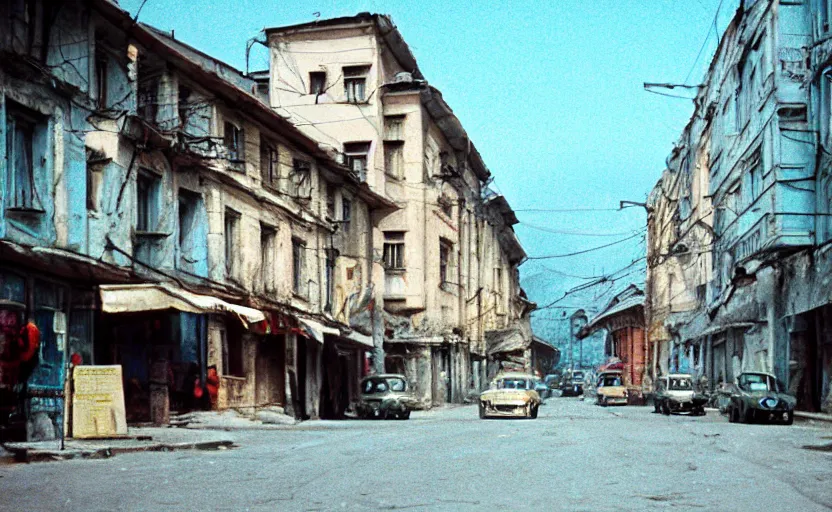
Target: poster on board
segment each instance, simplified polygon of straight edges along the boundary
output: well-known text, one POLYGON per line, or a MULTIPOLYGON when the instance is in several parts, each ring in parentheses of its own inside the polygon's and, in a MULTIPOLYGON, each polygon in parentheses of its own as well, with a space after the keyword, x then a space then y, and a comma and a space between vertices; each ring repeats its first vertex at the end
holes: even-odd
POLYGON ((126 436, 128 432, 127 427, 121 365, 116 365, 110 366, 77 366, 73 368, 72 383, 72 438, 100 438, 126 436))

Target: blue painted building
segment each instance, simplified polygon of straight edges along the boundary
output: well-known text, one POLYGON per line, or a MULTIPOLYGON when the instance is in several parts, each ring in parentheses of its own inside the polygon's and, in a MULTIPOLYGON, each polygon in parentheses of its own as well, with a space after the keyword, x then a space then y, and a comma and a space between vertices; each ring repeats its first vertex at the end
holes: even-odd
POLYGON ((373 192, 315 143, 270 109, 255 80, 157 30, 136 23, 113 2, 106 0, 54 2, 32 0, 0 3, 0 167, 0 426, 7 437, 56 438, 63 430, 65 376, 72 356, 83 364, 120 364, 123 371, 128 420, 167 423, 170 411, 194 408, 194 380, 204 387, 210 366, 218 370, 218 393, 210 399, 214 408, 238 407, 248 412, 276 404, 302 417, 341 414, 356 393, 366 351, 374 348, 371 335, 350 323, 372 296, 372 226, 397 206, 373 192), (22 362, 23 331, 34 327, 40 340, 34 359, 22 362))
POLYGON ((655 354, 651 372, 687 371, 708 379, 711 385, 731 381, 744 371, 771 371, 799 397, 799 406, 810 411, 828 407, 832 331, 827 306, 832 298, 827 258, 829 205, 827 189, 829 94, 828 6, 825 0, 795 2, 761 0, 740 2, 696 95, 693 115, 668 160, 668 167, 650 197, 647 303, 648 340, 655 354))

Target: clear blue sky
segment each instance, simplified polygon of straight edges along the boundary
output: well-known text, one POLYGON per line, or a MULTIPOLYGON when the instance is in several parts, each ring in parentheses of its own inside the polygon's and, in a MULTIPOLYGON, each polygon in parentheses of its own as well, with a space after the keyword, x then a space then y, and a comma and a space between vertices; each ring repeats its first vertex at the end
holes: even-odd
MULTIPOLYGON (((563 0, 540 2, 465 2, 441 0, 387 2, 373 1, 217 0, 213 1, 147 0, 139 19, 165 30, 174 29, 177 38, 237 67, 244 68, 244 42, 266 27, 312 21, 317 11, 323 19, 367 11, 391 14, 413 51, 428 81, 439 88, 464 125, 496 178, 494 187, 505 195, 515 209, 617 208, 620 199, 643 201, 660 176, 666 157, 692 112, 692 102, 646 93, 642 82, 682 82, 692 70, 688 84, 700 80, 716 47, 714 19, 720 0, 563 0), (701 58, 695 59, 708 35, 701 58)), ((563 213, 517 212, 522 224, 515 228, 530 256, 569 253, 619 240, 624 236, 592 236, 544 232, 529 226, 596 235, 631 232, 645 226, 645 210, 634 207, 628 210, 563 213)), ((563 291, 585 281, 562 274, 590 276, 619 269, 645 252, 639 237, 609 248, 578 256, 523 264, 522 275, 531 298, 542 305, 562 295, 563 291)), ((583 306, 588 299, 607 300, 610 290, 627 284, 622 281, 596 289, 577 301, 564 300, 562 304, 583 306)), ((738 5, 738 0, 723 0, 717 24, 720 35, 738 5)), ((252 56, 251 69, 268 68, 264 50, 252 56)), ((143 0, 121 0, 121 6, 134 14, 143 0)), ((642 281, 639 274, 627 278, 642 281)))

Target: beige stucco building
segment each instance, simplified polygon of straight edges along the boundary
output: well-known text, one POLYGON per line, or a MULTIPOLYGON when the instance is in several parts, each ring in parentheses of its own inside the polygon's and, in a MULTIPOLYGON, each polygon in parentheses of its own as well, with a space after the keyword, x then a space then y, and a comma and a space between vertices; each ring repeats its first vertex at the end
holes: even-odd
POLYGON ((534 306, 522 297, 516 268, 526 256, 511 227, 517 221, 504 199, 494 200, 487 186, 491 174, 461 124, 436 88, 429 85, 397 29, 387 16, 364 14, 266 30, 270 59, 268 87, 270 106, 320 143, 341 155, 344 163, 376 193, 391 199, 399 208, 373 225, 375 299, 384 306, 376 321, 377 369, 405 373, 414 381, 418 393, 427 405, 462 400, 469 391, 482 388, 487 377, 485 332, 517 329, 526 345, 531 343, 528 314, 534 306))

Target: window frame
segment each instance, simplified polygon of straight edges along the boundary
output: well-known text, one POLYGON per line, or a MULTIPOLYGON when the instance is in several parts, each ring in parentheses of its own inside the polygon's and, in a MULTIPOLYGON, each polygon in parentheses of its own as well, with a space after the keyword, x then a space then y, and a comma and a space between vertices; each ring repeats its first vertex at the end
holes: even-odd
POLYGON ((44 170, 35 163, 36 147, 35 143, 43 124, 48 122, 44 117, 22 105, 6 101, 6 153, 7 171, 5 193, 5 207, 7 211, 36 212, 43 213, 35 176, 36 170, 44 170), (27 159, 24 164, 26 168, 21 172, 18 166, 16 137, 21 133, 25 136, 23 144, 27 159), (21 196, 18 187, 24 189, 21 196))
POLYGON ((262 283, 264 294, 276 291, 275 280, 276 250, 276 243, 277 227, 260 222, 260 278, 262 283))
POLYGON ((292 178, 291 183, 292 187, 291 194, 295 199, 302 199, 306 200, 311 199, 312 191, 312 163, 301 158, 293 158, 292 167, 292 178))
POLYGON ((260 168, 261 180, 264 186, 276 189, 279 185, 280 174, 279 169, 279 161, 280 153, 278 144, 261 135, 260 140, 260 168))
POLYGON ((385 174, 388 176, 399 180, 404 178, 404 143, 401 141, 393 140, 393 141, 384 141, 384 156, 385 174))
POLYGON ((349 233, 351 228, 352 212, 352 200, 342 195, 341 222, 343 229, 343 233, 349 233))
POLYGON ((227 280, 236 282, 238 280, 239 262, 239 258, 237 249, 239 246, 241 213, 229 207, 225 207, 223 219, 224 223, 223 237, 224 243, 225 275, 227 280))
POLYGON ((136 177, 136 219, 135 228, 137 233, 157 233, 159 228, 159 223, 161 215, 161 207, 160 202, 161 198, 162 176, 153 170, 146 168, 140 168, 136 177), (143 190, 146 191, 145 198, 142 197, 143 190), (143 188, 143 184, 149 185, 143 188))
POLYGON ((345 164, 358 178, 362 182, 366 183, 369 163, 369 157, 371 149, 371 141, 354 141, 344 143, 345 164), (356 166, 361 162, 363 163, 358 170, 356 166))
POLYGON ((406 266, 405 253, 406 235, 406 231, 384 231, 384 237, 382 261, 386 271, 406 271, 406 266))
POLYGON ((309 71, 309 94, 318 96, 327 92, 327 71, 316 70, 318 71, 309 71))
POLYGON ((306 299, 308 295, 308 290, 304 290, 307 266, 305 250, 307 246, 306 241, 300 238, 292 237, 292 288, 295 295, 306 299))
POLYGON ((223 124, 223 143, 229 163, 234 164, 245 164, 245 131, 243 127, 235 123, 230 120, 226 119, 223 124))
POLYGON ((353 65, 342 67, 345 97, 347 102, 355 104, 364 103, 368 102, 367 89, 367 79, 369 75, 371 67, 370 65, 353 65))
POLYGON ((453 256, 454 244, 450 241, 440 237, 439 244, 439 269, 440 285, 454 284, 450 281, 451 274, 453 270, 453 256))

